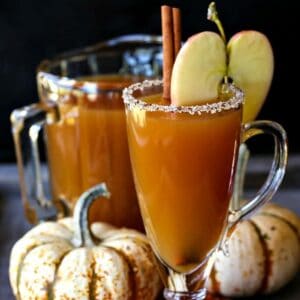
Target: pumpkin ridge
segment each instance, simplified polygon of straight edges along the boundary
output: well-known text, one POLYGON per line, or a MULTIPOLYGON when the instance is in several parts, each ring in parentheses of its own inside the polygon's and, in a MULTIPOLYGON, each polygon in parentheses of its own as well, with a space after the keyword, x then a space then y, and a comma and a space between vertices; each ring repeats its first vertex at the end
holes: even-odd
POLYGON ((38 225, 26 233, 23 237, 23 238, 36 237, 40 236, 40 235, 57 238, 62 239, 69 241, 70 241, 70 237, 73 236, 73 232, 67 227, 64 224, 56 222, 51 221, 48 221, 40 223, 38 225), (61 230, 65 231, 64 234, 61 234, 61 230), (50 232, 49 230, 50 227, 50 232))
POLYGON ((16 285, 17 289, 16 294, 16 298, 19 300, 21 300, 20 292, 19 288, 21 275, 21 272, 24 265, 24 261, 27 255, 27 253, 29 253, 31 249, 33 249, 36 247, 32 247, 24 256, 21 261, 18 267, 17 272, 17 280, 16 285))
POLYGON ((52 282, 50 283, 49 284, 47 288, 47 296, 49 300, 53 300, 55 299, 53 294, 54 290, 55 282, 56 284, 57 275, 59 267, 61 264, 63 260, 73 249, 72 247, 71 249, 66 251, 60 258, 59 260, 55 265, 55 269, 54 278, 52 282))
POLYGON ((131 264, 127 256, 120 250, 107 245, 101 245, 101 246, 109 249, 115 252, 124 259, 128 266, 129 272, 129 278, 130 290, 132 291, 131 300, 135 300, 137 295, 135 294, 137 294, 135 282, 134 272, 131 264))
POLYGON ((91 300, 95 300, 94 293, 95 295, 95 282, 96 278, 95 273, 95 258, 93 254, 93 252, 91 252, 91 257, 92 255, 93 260, 91 264, 91 269, 92 273, 91 278, 89 284, 89 299, 91 300))
MULTIPOLYGON (((69 239, 54 235, 50 234, 43 234, 45 233, 41 234, 45 237, 47 236, 49 237, 58 239, 63 241, 67 243, 71 246, 73 247, 72 241, 69 240, 69 239)), ((48 244, 57 243, 55 242, 44 242, 46 243, 42 243, 37 246, 40 246, 44 244, 48 244)), ((31 237, 29 238, 34 237, 38 238, 40 236, 38 235, 34 235, 30 236, 31 237)))
POLYGON ((300 243, 300 235, 298 233, 297 227, 289 221, 286 219, 282 217, 275 214, 270 213, 266 212, 261 213, 260 215, 272 217, 283 222, 287 225, 288 225, 290 229, 294 232, 297 237, 300 243))
POLYGON ((74 234, 74 230, 73 230, 66 225, 62 222, 59 222, 58 220, 58 224, 63 226, 64 228, 68 230, 73 234, 74 234))
POLYGON ((212 285, 212 289, 214 290, 216 294, 219 294, 220 292, 220 284, 217 280, 216 276, 217 270, 216 272, 215 264, 214 264, 211 270, 210 277, 212 285))
MULTIPOLYGON (((43 235, 43 237, 48 237, 57 239, 62 240, 66 242, 72 246, 73 247, 72 241, 70 241, 70 239, 63 237, 52 234, 41 232, 43 233, 38 233, 33 235, 29 235, 28 237, 26 235, 22 238, 38 238, 41 235, 43 235)), ((49 244, 54 242, 41 242, 43 243, 36 245, 39 246, 45 244, 49 244)))
POLYGON ((257 225, 253 220, 249 219, 249 224, 251 224, 255 230, 258 235, 262 247, 265 260, 264 264, 265 266, 264 271, 264 275, 261 284, 260 288, 257 290, 257 294, 261 294, 267 289, 268 283, 268 278, 272 271, 272 262, 270 258, 270 251, 265 240, 265 238, 260 229, 257 225))
MULTIPOLYGON (((32 245, 32 247, 30 247, 26 253, 21 259, 21 261, 18 267, 17 272, 17 280, 16 284, 17 288, 17 294, 16 296, 18 300, 20 300, 22 299, 20 295, 19 286, 20 285, 21 273, 24 265, 24 261, 31 251, 39 247, 44 245, 55 244, 56 242, 54 241, 52 242, 43 242, 39 244, 32 245)), ((69 243, 71 245, 70 241, 69 241, 65 239, 65 241, 69 243)), ((35 236, 31 236, 30 238, 34 237, 35 236)), ((53 237, 52 235, 49 236, 53 237)))

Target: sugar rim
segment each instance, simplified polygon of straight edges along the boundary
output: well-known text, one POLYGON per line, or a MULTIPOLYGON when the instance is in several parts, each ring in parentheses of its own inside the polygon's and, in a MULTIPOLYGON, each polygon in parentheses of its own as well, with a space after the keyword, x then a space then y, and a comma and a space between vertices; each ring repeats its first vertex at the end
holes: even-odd
POLYGON ((134 92, 139 90, 142 91, 146 88, 162 85, 162 80, 157 79, 155 80, 146 80, 142 82, 133 84, 123 90, 123 94, 122 95, 124 103, 129 110, 136 108, 147 111, 152 112, 156 111, 169 112, 179 113, 200 114, 204 113, 213 114, 238 108, 242 104, 244 103, 244 93, 238 88, 233 84, 228 84, 226 88, 228 92, 230 92, 234 95, 229 99, 225 101, 220 101, 213 103, 208 103, 200 105, 186 106, 167 105, 155 104, 151 104, 139 99, 135 98, 133 95, 134 92))

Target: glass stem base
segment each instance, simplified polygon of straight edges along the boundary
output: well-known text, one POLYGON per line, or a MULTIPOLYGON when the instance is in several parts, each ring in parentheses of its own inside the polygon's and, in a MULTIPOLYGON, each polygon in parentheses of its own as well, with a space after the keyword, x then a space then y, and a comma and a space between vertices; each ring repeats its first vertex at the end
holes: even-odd
POLYGON ((189 292, 177 292, 166 289, 164 289, 164 298, 167 300, 202 300, 206 298, 207 293, 205 288, 204 288, 197 291, 189 292))

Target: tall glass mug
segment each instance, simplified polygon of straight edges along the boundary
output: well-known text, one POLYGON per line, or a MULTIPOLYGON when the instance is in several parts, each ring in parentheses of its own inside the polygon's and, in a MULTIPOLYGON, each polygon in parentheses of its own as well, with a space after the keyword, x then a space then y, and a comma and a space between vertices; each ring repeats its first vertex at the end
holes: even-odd
POLYGON ((279 124, 269 121, 258 121, 242 125, 242 113, 243 93, 232 85, 225 86, 224 93, 213 103, 197 106, 186 106, 178 107, 166 104, 161 95, 162 85, 160 80, 136 83, 123 91, 123 96, 126 108, 128 136, 131 160, 139 202, 146 231, 158 260, 163 280, 166 288, 164 294, 166 299, 203 299, 205 295, 204 284, 209 273, 216 250, 223 248, 228 229, 254 212, 271 198, 281 183, 286 168, 287 154, 286 133, 279 124), (232 196, 235 172, 240 143, 259 134, 269 134, 274 137, 275 145, 274 160, 267 180, 254 198, 246 204, 235 209, 229 207, 232 196))
POLYGON ((28 220, 33 223, 41 219, 54 218, 57 214, 66 215, 71 213, 78 197, 87 189, 101 182, 106 182, 112 197, 106 201, 98 201, 91 207, 89 217, 91 221, 106 221, 118 226, 124 226, 142 230, 143 226, 137 202, 129 158, 124 107, 122 99, 122 88, 142 79, 161 76, 161 38, 156 36, 134 35, 120 37, 85 49, 64 54, 51 61, 44 61, 38 68, 37 79, 40 102, 16 110, 11 114, 12 127, 18 163, 23 203, 28 220), (44 133, 50 174, 51 197, 48 192, 48 182, 43 181, 38 142, 42 128, 44 133))

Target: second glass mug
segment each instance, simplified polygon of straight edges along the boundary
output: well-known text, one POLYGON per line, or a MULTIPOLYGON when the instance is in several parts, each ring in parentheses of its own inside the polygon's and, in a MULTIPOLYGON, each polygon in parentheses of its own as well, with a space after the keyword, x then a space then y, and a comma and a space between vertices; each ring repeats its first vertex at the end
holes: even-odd
POLYGON ((270 200, 278 188, 284 176, 287 160, 287 142, 285 130, 278 124, 270 121, 257 121, 242 125, 242 115, 243 93, 232 85, 224 86, 224 99, 211 104, 178 107, 166 104, 161 98, 162 84, 160 80, 136 83, 123 91, 123 96, 126 108, 128 137, 132 167, 141 210, 145 228, 158 262, 165 287, 165 299, 205 299, 205 283, 210 271, 217 250, 226 249, 225 242, 228 230, 236 224, 253 213, 266 202, 270 200), (274 138, 274 159, 267 180, 254 198, 242 206, 230 202, 233 192, 236 166, 240 144, 258 134, 271 134, 274 138))
POLYGON ((12 126, 19 171, 22 198, 26 216, 31 223, 70 214, 78 197, 87 189, 103 181, 107 184, 112 196, 108 201, 98 202, 91 208, 89 216, 91 221, 99 220, 122 226, 143 230, 143 226, 138 206, 132 177, 128 149, 124 107, 121 95, 123 88, 143 78, 155 78, 161 75, 162 58, 161 53, 161 40, 160 36, 138 35, 129 35, 113 39, 88 48, 63 54, 50 61, 43 61, 38 69, 37 79, 40 102, 13 111, 11 115, 12 126), (43 128, 44 132, 50 179, 50 183, 44 180, 41 166, 38 139, 43 128))

